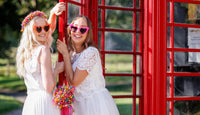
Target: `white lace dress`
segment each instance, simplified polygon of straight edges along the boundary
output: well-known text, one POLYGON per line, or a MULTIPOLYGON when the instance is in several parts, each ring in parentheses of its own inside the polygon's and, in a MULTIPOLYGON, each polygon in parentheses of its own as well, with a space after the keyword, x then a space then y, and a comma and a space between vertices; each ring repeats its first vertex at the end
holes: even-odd
POLYGON ((52 94, 45 91, 45 90, 43 86, 41 72, 41 66, 38 61, 37 59, 42 47, 45 47, 42 45, 36 49, 36 51, 29 60, 26 60, 25 63, 26 74, 24 78, 24 81, 27 88, 27 96, 24 104, 23 109, 22 115, 60 115, 60 111, 54 104, 53 106, 52 98, 52 94))
POLYGON ((74 109, 74 115, 119 115, 119 113, 116 105, 112 97, 109 92, 105 87, 105 81, 103 76, 102 69, 101 61, 99 53, 97 49, 93 47, 88 47, 88 48, 83 51, 83 52, 76 54, 71 53, 72 67, 74 72, 76 68, 77 68, 81 70, 87 70, 88 74, 88 75, 85 79, 80 85, 76 87, 75 92, 75 101, 73 105, 74 109))

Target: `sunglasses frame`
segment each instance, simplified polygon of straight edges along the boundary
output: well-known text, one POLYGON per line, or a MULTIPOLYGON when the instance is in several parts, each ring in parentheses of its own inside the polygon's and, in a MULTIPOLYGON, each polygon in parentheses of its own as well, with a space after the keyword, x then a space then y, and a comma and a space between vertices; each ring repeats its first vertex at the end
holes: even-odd
POLYGON ((87 33, 89 31, 89 27, 79 27, 72 24, 70 24, 69 27, 72 33, 75 33, 79 30, 79 31, 82 35, 87 33), (72 31, 72 26, 77 28, 75 31, 75 32, 72 31), (80 31, 80 29, 85 29, 87 30, 83 33, 80 31))
POLYGON ((50 29, 51 24, 49 24, 42 26, 38 26, 34 25, 33 27, 36 32, 39 33, 41 33, 43 29, 45 29, 43 30, 47 33, 50 29), (39 32, 38 31, 36 28, 38 27, 41 27, 41 31, 39 32), (47 26, 49 26, 49 29, 46 31, 45 28, 47 26))

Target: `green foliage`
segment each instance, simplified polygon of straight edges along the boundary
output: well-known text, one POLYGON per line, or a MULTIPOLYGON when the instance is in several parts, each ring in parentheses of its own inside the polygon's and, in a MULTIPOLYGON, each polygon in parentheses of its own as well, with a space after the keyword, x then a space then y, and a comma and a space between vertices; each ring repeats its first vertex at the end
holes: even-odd
POLYGON ((20 102, 14 99, 13 97, 9 96, 0 95, 0 114, 1 114, 12 111, 13 110, 17 109, 22 108, 23 104, 20 102))
MULTIPOLYGON (((132 11, 114 10, 107 9, 105 13, 105 24, 106 28, 120 29, 127 30, 133 30, 133 13, 132 11)), ((108 41, 111 41, 111 44, 105 44, 105 46, 110 48, 105 50, 113 50, 128 51, 132 51, 133 34, 131 33, 112 32, 106 32, 105 37, 105 43, 108 41)), ((126 0, 126 2, 123 0, 106 0, 105 3, 105 5, 109 6, 122 7, 133 7, 133 0, 126 0)), ((99 20, 98 18, 99 25, 97 26, 101 27, 101 10, 99 10, 99 20)), ((99 4, 101 4, 101 0, 99 0, 99 4)), ((99 33, 99 38, 101 38, 101 36, 99 33)), ((139 16, 137 14, 137 20, 139 16)), ((138 2, 137 0, 137 4, 138 6, 138 2)), ((100 41, 99 42, 100 44, 100 41)))
MULTIPOLYGON (((50 9, 58 2, 55 0, 0 0, 0 23, 0 41, 1 39, 0 46, 0 58, 12 58, 8 52, 10 52, 11 49, 9 48, 18 46, 21 34, 20 30, 21 28, 21 23, 25 16, 29 14, 31 12, 36 10, 40 10, 44 12, 48 15, 49 15, 50 9)), ((54 35, 54 38, 57 38, 57 34, 54 35)))

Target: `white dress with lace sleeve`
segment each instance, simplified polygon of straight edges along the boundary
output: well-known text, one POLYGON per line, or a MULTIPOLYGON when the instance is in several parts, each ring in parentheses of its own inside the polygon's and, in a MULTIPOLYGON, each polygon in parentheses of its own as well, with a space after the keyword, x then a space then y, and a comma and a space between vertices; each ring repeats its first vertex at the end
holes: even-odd
POLYGON ((112 97, 109 92, 105 87, 105 80, 102 71, 102 66, 100 57, 99 53, 97 49, 93 47, 89 47, 82 52, 77 54, 73 53, 71 55, 71 59, 73 71, 77 70, 75 69, 77 68, 81 70, 86 70, 88 73, 88 75, 80 85, 76 87, 75 92, 75 101, 73 105, 74 107, 74 114, 77 115, 119 115, 119 113, 116 105, 112 97))

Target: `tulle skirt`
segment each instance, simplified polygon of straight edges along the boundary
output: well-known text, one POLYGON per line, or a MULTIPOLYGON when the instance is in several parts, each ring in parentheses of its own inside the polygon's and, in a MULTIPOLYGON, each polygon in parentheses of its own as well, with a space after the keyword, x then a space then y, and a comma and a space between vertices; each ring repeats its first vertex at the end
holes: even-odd
POLYGON ((91 95, 82 99, 80 102, 80 100, 76 100, 76 96, 78 95, 75 95, 75 101, 73 105, 74 111, 74 115, 119 115, 119 112, 115 103, 112 97, 109 92, 106 88, 103 88, 102 90, 96 91, 91 95))
POLYGON ((59 108, 55 107, 57 106, 53 104, 52 99, 52 94, 50 94, 44 91, 35 91, 33 92, 29 92, 24 104, 23 109, 22 115, 60 115, 60 111, 59 108))

